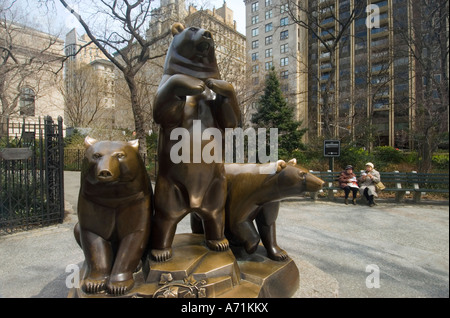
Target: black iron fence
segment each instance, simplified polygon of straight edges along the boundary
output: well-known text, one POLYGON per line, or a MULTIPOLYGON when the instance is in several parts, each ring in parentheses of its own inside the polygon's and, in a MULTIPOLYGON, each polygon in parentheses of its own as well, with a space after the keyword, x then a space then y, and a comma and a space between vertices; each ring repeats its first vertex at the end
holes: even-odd
POLYGON ((23 122, 14 122, 7 117, 4 122, 0 122, 0 235, 12 233, 62 222, 64 217, 63 147, 62 120, 60 116, 55 124, 51 117, 48 116, 35 122, 26 122, 24 117, 23 122))
POLYGON ((85 154, 85 150, 83 149, 73 149, 67 148, 65 149, 64 150, 64 170, 75 171, 80 171, 82 166, 82 162, 85 154))

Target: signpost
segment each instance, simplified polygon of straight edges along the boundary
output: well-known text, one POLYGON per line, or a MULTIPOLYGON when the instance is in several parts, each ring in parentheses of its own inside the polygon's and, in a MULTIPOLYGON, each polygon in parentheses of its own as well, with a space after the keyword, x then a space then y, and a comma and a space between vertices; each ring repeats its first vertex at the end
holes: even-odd
POLYGON ((340 156, 340 141, 338 140, 324 140, 324 157, 329 157, 329 168, 332 172, 334 168, 334 158, 340 156))

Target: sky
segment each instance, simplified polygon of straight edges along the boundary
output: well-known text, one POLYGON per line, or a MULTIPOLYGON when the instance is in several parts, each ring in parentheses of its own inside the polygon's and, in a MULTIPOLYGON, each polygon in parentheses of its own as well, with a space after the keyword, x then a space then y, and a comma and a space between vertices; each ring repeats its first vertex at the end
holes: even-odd
MULTIPOLYGON (((84 33, 81 26, 78 22, 62 5, 58 0, 48 0, 53 1, 49 12, 45 7, 39 6, 37 0, 16 0, 15 5, 17 12, 12 20, 18 22, 28 25, 37 29, 57 35, 64 40, 65 34, 75 27, 77 28, 79 34, 84 33)), ((226 0, 228 7, 234 11, 234 19, 237 23, 237 28, 239 32, 245 35, 245 5, 243 0, 226 0)), ((187 5, 191 2, 200 7, 204 6, 209 9, 222 7, 224 0, 186 0, 187 5)), ((69 0, 68 3, 79 3, 90 4, 92 0, 69 0)), ((6 5, 14 0, 0 0, 6 5)), ((159 0, 154 0, 155 6, 159 6, 159 0)), ((75 4, 73 7, 78 12, 79 6, 75 4)))
MULTIPOLYGON (((226 2, 228 7, 233 11, 234 15, 234 19, 237 23, 237 30, 241 33, 245 35, 245 5, 243 0, 227 0, 226 2)), ((59 13, 59 20, 64 16, 64 22, 66 29, 70 30, 74 27, 81 30, 81 27, 78 23, 76 19, 63 8, 59 1, 56 1, 56 5, 59 13)), ((204 3, 205 7, 211 9, 214 7, 218 8, 222 6, 224 0, 196 0, 192 1, 200 7, 204 3)), ((191 1, 186 1, 187 4, 191 1)), ((155 1, 156 3, 160 1, 155 1)))
MULTIPOLYGON (((245 35, 245 5, 243 0, 227 0, 226 2, 228 7, 234 12, 234 19, 237 23, 237 28, 239 32, 245 35)), ((217 8, 221 7, 223 3, 223 0, 209 0, 209 2, 217 8)))

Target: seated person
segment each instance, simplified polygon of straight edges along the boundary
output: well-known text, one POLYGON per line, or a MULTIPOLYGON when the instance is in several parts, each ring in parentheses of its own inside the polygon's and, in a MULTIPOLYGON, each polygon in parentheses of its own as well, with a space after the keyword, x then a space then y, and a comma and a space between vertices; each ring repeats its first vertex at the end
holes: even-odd
POLYGON ((347 165, 344 171, 342 171, 338 179, 339 183, 339 186, 344 190, 345 194, 345 202, 346 206, 348 203, 348 199, 350 191, 352 191, 353 197, 352 201, 353 205, 356 205, 356 200, 358 189, 358 185, 356 177, 357 176, 353 173, 353 169, 352 165, 347 165))

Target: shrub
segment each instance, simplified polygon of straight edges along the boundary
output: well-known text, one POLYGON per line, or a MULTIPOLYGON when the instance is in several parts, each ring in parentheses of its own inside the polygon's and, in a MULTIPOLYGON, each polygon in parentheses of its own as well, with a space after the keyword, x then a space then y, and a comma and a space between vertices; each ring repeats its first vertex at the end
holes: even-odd
POLYGON ((355 171, 364 169, 364 164, 371 160, 372 156, 365 149, 352 146, 341 145, 341 150, 340 157, 336 158, 336 162, 343 168, 347 165, 353 165, 355 171))
POLYGON ((378 170, 384 170, 388 168, 391 169, 393 165, 397 165, 401 163, 405 162, 405 156, 403 152, 395 148, 388 146, 380 146, 375 148, 373 154, 373 161, 378 170))
POLYGON ((374 152, 374 160, 376 160, 382 163, 392 163, 397 164, 403 162, 405 159, 403 152, 395 148, 388 146, 378 146, 380 147, 375 147, 374 152))
POLYGON ((434 168, 441 170, 448 170, 449 168, 449 154, 440 154, 432 156, 432 163, 434 168))

